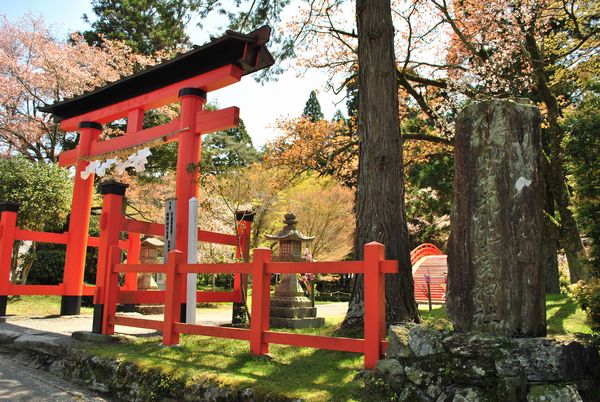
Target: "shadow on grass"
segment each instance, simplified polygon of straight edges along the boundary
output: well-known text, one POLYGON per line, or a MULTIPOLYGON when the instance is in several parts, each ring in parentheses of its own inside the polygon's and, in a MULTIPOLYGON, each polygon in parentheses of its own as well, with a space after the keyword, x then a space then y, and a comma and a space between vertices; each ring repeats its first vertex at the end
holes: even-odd
POLYGON ((547 295, 546 299, 547 319, 547 332, 550 334, 565 334, 569 332, 566 328, 565 323, 576 312, 578 307, 575 301, 563 295, 547 295))

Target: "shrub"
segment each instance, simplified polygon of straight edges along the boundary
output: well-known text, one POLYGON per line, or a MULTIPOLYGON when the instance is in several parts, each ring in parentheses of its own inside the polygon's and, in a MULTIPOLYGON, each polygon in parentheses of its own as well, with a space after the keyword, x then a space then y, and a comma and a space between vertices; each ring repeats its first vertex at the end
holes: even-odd
POLYGON ((581 281, 578 282, 571 287, 572 294, 574 298, 578 303, 582 309, 586 311, 592 322, 592 326, 600 330, 600 279, 596 278, 587 282, 581 281))

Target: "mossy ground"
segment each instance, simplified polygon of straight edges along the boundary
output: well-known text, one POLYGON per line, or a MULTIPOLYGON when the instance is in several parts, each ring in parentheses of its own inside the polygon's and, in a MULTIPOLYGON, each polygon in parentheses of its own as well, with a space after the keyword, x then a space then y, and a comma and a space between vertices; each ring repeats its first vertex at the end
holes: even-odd
MULTIPOLYGON (((269 356, 258 357, 250 355, 248 342, 225 339, 194 336, 183 336, 180 345, 176 347, 162 347, 160 337, 141 337, 125 344, 111 345, 110 349, 103 345, 90 345, 87 352, 100 356, 133 362, 145 369, 160 369, 172 379, 184 379, 186 383, 218 384, 235 388, 252 388, 258 400, 267 398, 274 399, 278 397, 301 398, 310 401, 335 401, 368 400, 368 396, 362 394, 361 382, 352 380, 363 367, 363 358, 360 354, 301 348, 290 346, 271 345, 269 356)), ((551 336, 575 333, 592 333, 586 322, 586 315, 571 299, 562 295, 548 295, 547 300, 547 315, 548 331, 551 336)), ((10 314, 42 316, 46 313, 55 314, 59 311, 60 297, 43 297, 29 296, 17 301, 10 301, 8 310, 10 314)), ((325 328, 292 331, 309 334, 338 335, 342 316, 327 318, 325 328)), ((447 317, 445 307, 436 307, 430 312, 426 306, 421 306, 420 312, 424 321, 447 317)))

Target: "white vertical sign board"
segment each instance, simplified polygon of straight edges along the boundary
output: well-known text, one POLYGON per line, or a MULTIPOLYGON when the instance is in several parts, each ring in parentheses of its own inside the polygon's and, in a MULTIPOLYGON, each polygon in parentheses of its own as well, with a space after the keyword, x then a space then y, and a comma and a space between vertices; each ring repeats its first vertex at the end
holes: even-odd
MULTIPOLYGON (((198 256, 197 252, 198 246, 198 202, 197 198, 193 197, 189 200, 188 247, 187 264, 196 264, 198 261, 198 256)), ((193 273, 188 273, 187 278, 186 316, 186 324, 196 324, 196 294, 197 274, 193 273)))
MULTIPOLYGON (((176 218, 176 198, 170 198, 166 200, 165 211, 164 240, 164 255, 163 259, 165 264, 167 263, 169 251, 175 250, 175 244, 176 240, 175 238, 176 230, 175 232, 176 218)), ((166 290, 165 274, 160 272, 157 276, 157 284, 160 290, 166 290)))

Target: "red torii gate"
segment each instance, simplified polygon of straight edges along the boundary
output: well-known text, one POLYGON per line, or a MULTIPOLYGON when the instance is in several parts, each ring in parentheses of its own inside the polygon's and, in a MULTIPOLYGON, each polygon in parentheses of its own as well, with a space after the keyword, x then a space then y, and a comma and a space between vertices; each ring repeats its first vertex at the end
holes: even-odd
POLYGON ((61 315, 79 314, 84 285, 83 281, 93 187, 93 175, 84 180, 80 175, 86 168, 90 160, 103 158, 108 155, 144 145, 179 141, 177 161, 176 190, 176 248, 187 254, 188 242, 188 199, 198 196, 197 171, 188 169, 189 164, 197 165, 200 161, 201 135, 237 126, 239 122, 239 108, 233 107, 217 111, 202 111, 206 98, 206 93, 240 81, 241 77, 272 65, 274 61, 266 46, 270 35, 270 28, 265 26, 247 35, 227 30, 226 35, 173 59, 75 98, 41 108, 45 112, 52 113, 63 131, 79 131, 79 143, 76 149, 60 153, 59 162, 61 166, 76 166, 71 214, 68 233, 61 308, 61 315), (144 112, 178 101, 180 105, 180 116, 165 124, 147 129, 143 128, 144 112), (99 139, 103 125, 122 118, 128 118, 126 135, 103 141, 99 139))

